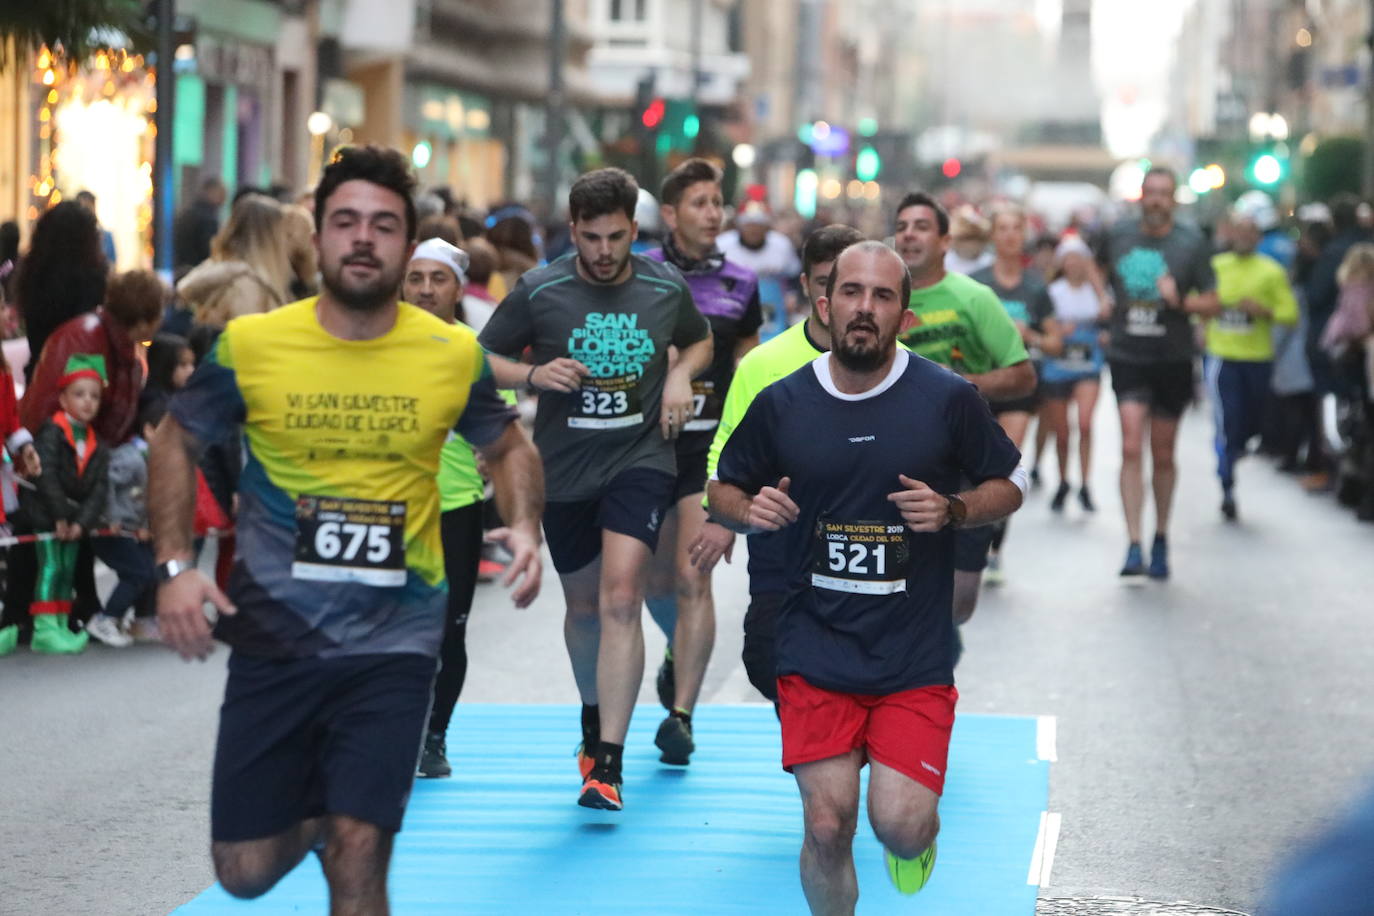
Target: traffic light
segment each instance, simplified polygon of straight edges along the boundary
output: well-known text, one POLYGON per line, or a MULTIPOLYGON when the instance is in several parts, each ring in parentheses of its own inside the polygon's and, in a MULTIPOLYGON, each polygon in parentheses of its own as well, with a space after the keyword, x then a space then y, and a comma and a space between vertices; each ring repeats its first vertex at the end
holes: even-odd
POLYGON ((1253 183, 1264 186, 1272 186, 1281 182, 1286 172, 1286 162, 1272 151, 1261 152, 1250 163, 1249 174, 1253 183))
POLYGON ((855 162, 855 177, 862 182, 867 182, 876 180, 880 172, 882 164, 880 154, 871 146, 865 146, 858 152, 855 162))
POLYGON ((666 109, 665 99, 658 97, 651 100, 641 113, 641 123, 647 128, 652 129, 656 128, 662 123, 666 109))

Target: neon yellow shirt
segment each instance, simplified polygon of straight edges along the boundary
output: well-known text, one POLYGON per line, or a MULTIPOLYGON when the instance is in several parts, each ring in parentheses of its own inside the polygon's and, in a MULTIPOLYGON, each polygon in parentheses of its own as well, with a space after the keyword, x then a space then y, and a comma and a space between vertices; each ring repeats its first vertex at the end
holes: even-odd
POLYGON ((1208 353, 1221 359, 1251 362, 1270 362, 1274 356, 1272 337, 1272 324, 1295 325, 1298 317, 1297 304, 1284 269, 1274 259, 1258 254, 1243 256, 1229 252, 1213 256, 1212 265, 1216 276, 1218 297, 1223 310, 1219 317, 1208 319, 1206 326, 1206 348, 1208 353), (1251 299, 1273 311, 1273 319, 1251 317, 1237 307, 1242 299, 1251 299))

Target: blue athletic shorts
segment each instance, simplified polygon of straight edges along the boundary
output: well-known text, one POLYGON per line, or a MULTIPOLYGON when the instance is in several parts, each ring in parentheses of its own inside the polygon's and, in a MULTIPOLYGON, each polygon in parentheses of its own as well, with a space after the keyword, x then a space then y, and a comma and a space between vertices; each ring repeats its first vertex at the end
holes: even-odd
POLYGON ((303 820, 327 814, 345 814, 392 832, 399 831, 414 778, 437 664, 435 659, 417 654, 385 654, 299 659, 268 659, 235 652, 231 655, 214 764, 211 813, 213 840, 230 842, 264 838, 284 832, 303 820))

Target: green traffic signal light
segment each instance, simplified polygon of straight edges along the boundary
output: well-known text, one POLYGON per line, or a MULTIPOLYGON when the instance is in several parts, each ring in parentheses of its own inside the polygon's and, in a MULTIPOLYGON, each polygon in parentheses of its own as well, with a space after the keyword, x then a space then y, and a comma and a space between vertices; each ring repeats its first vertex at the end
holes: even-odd
POLYGON ((1251 163, 1249 171, 1250 176, 1254 183, 1267 186, 1278 184, 1284 177, 1285 167, 1284 162, 1276 155, 1266 152, 1256 157, 1251 163))
POLYGON ((858 180, 865 182, 876 180, 881 170, 881 158, 875 149, 870 146, 866 146, 858 152, 855 162, 855 175, 858 180))

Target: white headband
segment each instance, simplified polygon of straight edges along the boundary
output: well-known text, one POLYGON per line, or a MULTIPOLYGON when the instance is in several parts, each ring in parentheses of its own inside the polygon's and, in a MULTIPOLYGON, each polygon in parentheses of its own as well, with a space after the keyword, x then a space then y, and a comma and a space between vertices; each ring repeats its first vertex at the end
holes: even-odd
POLYGON ((1091 259, 1092 253, 1088 245, 1077 234, 1071 234, 1064 237, 1057 247, 1055 253, 1055 261, 1062 261, 1068 254, 1078 254, 1091 259))
POLYGON ((411 262, 422 259, 435 261, 443 264, 451 269, 459 283, 466 283, 467 277, 466 272, 470 262, 469 255, 461 249, 439 238, 432 238, 419 243, 412 256, 411 262))

